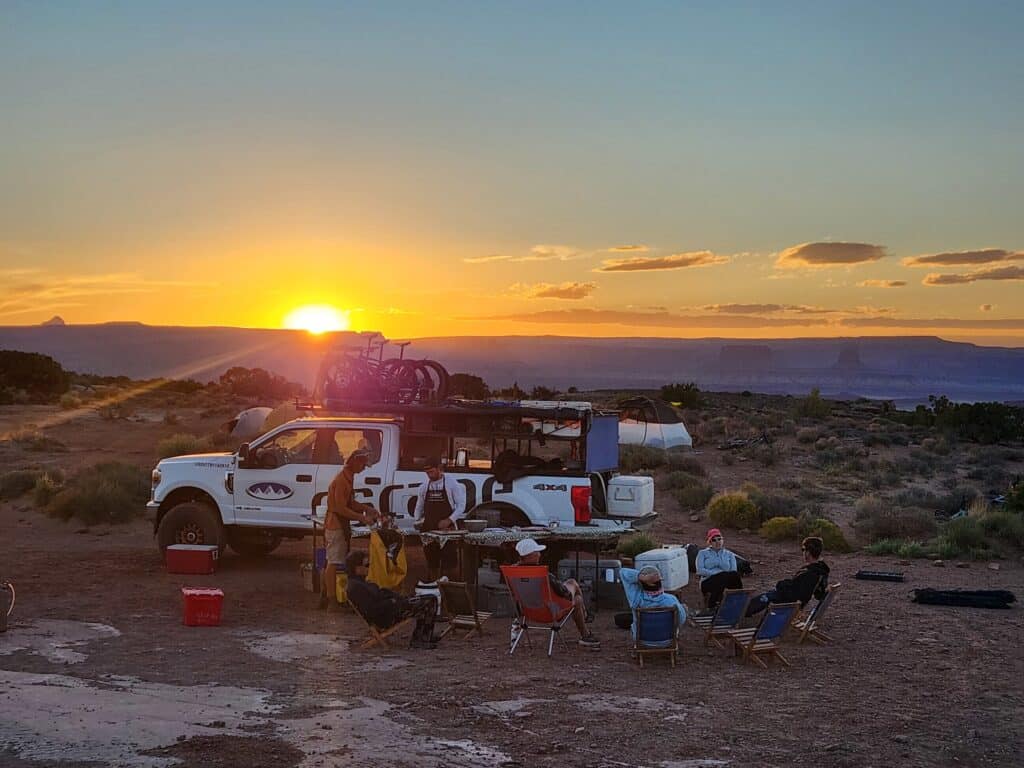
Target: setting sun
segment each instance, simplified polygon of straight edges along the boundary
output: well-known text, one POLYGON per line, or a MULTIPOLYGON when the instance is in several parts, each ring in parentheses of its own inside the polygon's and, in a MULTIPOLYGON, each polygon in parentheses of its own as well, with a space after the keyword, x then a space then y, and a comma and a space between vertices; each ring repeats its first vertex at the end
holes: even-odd
POLYGON ((284 320, 284 327, 288 329, 305 330, 313 334, 319 334, 332 331, 343 331, 349 329, 349 313, 326 305, 311 305, 298 308, 289 313, 284 320))

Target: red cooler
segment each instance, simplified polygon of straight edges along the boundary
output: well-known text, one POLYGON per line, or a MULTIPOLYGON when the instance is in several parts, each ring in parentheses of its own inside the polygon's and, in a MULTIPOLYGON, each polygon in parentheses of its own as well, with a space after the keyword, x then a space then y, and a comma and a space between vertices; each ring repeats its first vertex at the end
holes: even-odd
POLYGON ((219 626, 221 621, 223 597, 224 595, 221 589, 213 588, 198 588, 182 587, 183 605, 183 621, 186 626, 219 626))
POLYGON ((198 545, 176 544, 167 547, 165 551, 165 565, 167 572, 177 574, 213 574, 216 569, 219 548, 215 545, 198 545))

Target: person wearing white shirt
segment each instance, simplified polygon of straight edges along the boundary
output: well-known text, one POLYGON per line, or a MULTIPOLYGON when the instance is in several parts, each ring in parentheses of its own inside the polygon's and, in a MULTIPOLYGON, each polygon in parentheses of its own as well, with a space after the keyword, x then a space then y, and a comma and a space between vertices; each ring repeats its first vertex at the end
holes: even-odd
MULTIPOLYGON (((464 517, 466 509, 466 492, 464 486, 456 480, 447 477, 439 460, 431 457, 424 466, 428 481, 420 486, 414 516, 417 528, 422 532, 454 530, 457 526, 457 522, 464 517)), ((454 547, 443 547, 439 544, 431 542, 423 547, 431 581, 438 578, 442 570, 450 570, 457 559, 457 553, 454 547)))

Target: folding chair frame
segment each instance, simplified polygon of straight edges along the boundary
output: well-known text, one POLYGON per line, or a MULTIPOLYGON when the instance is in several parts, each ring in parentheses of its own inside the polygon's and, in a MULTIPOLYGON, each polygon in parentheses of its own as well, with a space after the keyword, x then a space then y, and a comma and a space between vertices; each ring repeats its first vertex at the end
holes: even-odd
POLYGON ((832 641, 831 637, 821 630, 817 625, 820 620, 819 613, 824 613, 830 606, 841 586, 841 582, 829 586, 826 594, 805 617, 794 622, 794 628, 801 633, 796 642, 801 643, 808 639, 822 645, 832 641))
POLYGON ((757 627, 730 631, 729 636, 733 642, 736 654, 741 656, 741 664, 752 660, 764 669, 769 667, 761 656, 765 655, 776 658, 787 667, 791 666, 790 662, 779 652, 779 644, 792 626, 800 606, 799 602, 768 604, 757 627), (770 639, 759 639, 758 636, 764 623, 771 615, 773 610, 786 609, 791 611, 790 618, 777 637, 770 639))
POLYGON ((467 583, 463 582, 442 581, 437 583, 441 594, 442 611, 448 620, 448 626, 441 635, 440 640, 450 633, 457 638, 456 629, 466 629, 461 639, 467 639, 476 632, 480 637, 484 635, 484 624, 492 617, 492 613, 476 610, 476 603, 467 583), (459 613, 452 605, 454 601, 449 594, 464 598, 470 609, 469 613, 459 613))
POLYGON ((415 622, 415 618, 411 617, 401 620, 394 625, 384 630, 381 630, 367 620, 361 613, 352 601, 348 602, 354 612, 364 623, 369 631, 370 637, 360 645, 360 649, 367 649, 378 645, 382 647, 388 647, 390 644, 390 637, 410 624, 415 622))
POLYGON ((636 628, 637 632, 633 640, 632 650, 637 656, 640 668, 644 668, 644 655, 669 655, 672 668, 676 667, 677 656, 679 651, 678 636, 679 627, 678 610, 673 607, 661 607, 659 608, 640 608, 634 609, 635 616, 637 624, 636 628), (642 628, 641 614, 660 613, 671 612, 673 616, 672 635, 672 645, 667 647, 652 647, 642 646, 640 637, 642 628))
POLYGON ((709 616, 696 616, 691 613, 688 617, 694 626, 703 631, 705 636, 704 640, 705 646, 712 644, 720 650, 726 647, 718 638, 724 636, 735 630, 744 617, 750 601, 754 593, 754 589, 726 589, 715 613, 709 616), (729 625, 716 625, 715 622, 722 607, 730 599, 730 595, 742 594, 746 596, 738 615, 736 623, 729 625))
MULTIPOLYGON (((555 637, 559 635, 560 631, 573 616, 575 611, 575 604, 570 602, 564 613, 557 616, 553 622, 531 626, 520 603, 519 593, 512 585, 507 569, 525 567, 521 566, 502 566, 501 570, 510 591, 516 610, 516 621, 518 621, 520 631, 512 637, 510 646, 509 655, 513 654, 524 636, 527 640, 527 645, 531 645, 529 638, 529 629, 549 629, 549 639, 547 655, 552 656, 555 637)), ((542 566, 525 566, 529 568, 544 568, 545 588, 547 590, 547 568, 542 566)))

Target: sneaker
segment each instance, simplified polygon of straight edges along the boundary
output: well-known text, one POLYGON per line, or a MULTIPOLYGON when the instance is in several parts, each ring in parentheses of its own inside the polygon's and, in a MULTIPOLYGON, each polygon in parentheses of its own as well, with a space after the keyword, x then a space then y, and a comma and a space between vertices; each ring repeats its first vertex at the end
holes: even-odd
POLYGON ((518 619, 512 621, 510 632, 510 643, 514 643, 519 637, 522 633, 523 629, 518 619))
POLYGON ((600 648, 600 642, 593 633, 589 633, 589 634, 579 639, 578 643, 580 646, 595 650, 600 648))

